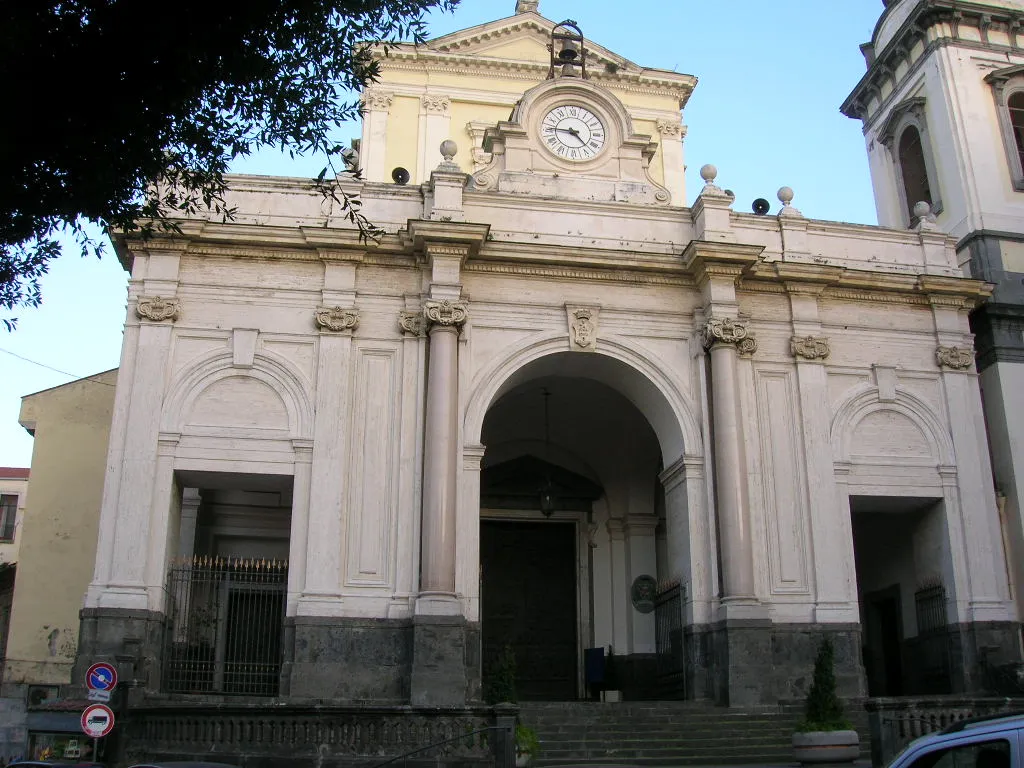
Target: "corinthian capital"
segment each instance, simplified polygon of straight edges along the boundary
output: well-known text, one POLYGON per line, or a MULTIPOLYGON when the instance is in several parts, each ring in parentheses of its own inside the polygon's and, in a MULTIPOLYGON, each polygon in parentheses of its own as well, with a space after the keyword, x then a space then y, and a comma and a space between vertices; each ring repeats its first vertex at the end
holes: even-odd
POLYGON ((424 111, 430 113, 446 114, 450 106, 450 98, 447 96, 432 94, 426 94, 421 97, 421 103, 424 111))
MULTIPOLYGON (((702 329, 703 344, 706 349, 718 344, 739 345, 750 337, 746 323, 728 318, 711 318, 702 329)), ((743 352, 752 352, 749 344, 745 344, 743 352)), ((756 342, 753 348, 756 349, 756 342)))
POLYGON ((140 297, 136 306, 137 317, 157 322, 168 320, 174 321, 178 318, 180 311, 180 301, 176 298, 163 298, 159 296, 152 297, 140 297))
POLYGON ((387 112, 390 108, 394 94, 375 89, 363 91, 362 102, 364 110, 369 111, 382 111, 387 112))
POLYGON ((319 307, 314 313, 314 319, 318 328, 333 332, 350 331, 358 325, 359 318, 357 309, 337 307, 319 307))
POLYGON ((461 327, 468 318, 468 314, 466 304, 462 302, 454 302, 448 299, 440 301, 425 301, 423 312, 428 326, 461 327))
POLYGON ((681 122, 662 119, 657 119, 656 126, 660 135, 671 138, 676 137, 680 137, 684 135, 684 129, 681 122))
POLYGON ((939 346, 936 350, 936 359, 940 368, 948 368, 956 370, 968 370, 974 358, 973 351, 967 348, 952 346, 939 346))

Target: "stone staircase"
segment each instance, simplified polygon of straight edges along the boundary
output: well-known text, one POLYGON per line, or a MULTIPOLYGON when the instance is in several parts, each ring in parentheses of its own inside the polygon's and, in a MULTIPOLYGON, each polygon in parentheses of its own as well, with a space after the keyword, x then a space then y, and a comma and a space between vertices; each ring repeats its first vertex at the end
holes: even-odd
MULTIPOLYGON (((792 764, 791 736, 803 713, 800 706, 781 706, 743 709, 718 707, 702 702, 553 702, 549 703, 524 703, 520 705, 520 721, 536 730, 540 743, 539 766, 576 765, 636 765, 653 766, 720 765, 745 763, 792 764)), ((869 754, 866 713, 850 713, 861 738, 862 756, 869 754)))

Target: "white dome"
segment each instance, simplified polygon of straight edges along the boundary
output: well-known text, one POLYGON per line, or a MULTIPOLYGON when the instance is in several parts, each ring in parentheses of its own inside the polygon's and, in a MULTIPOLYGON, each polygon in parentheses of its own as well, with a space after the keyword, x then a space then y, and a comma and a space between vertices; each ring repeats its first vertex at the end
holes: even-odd
MULTIPOLYGON (((886 8, 875 29, 872 39, 875 52, 880 53, 891 40, 902 25, 923 0, 891 0, 886 8)), ((1024 0, 983 0, 982 4, 995 8, 1006 8, 1024 11, 1024 0)))

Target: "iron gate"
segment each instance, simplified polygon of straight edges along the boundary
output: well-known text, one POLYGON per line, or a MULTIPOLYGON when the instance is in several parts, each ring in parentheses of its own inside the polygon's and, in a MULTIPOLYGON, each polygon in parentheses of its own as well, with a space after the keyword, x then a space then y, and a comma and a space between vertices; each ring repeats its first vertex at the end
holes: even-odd
POLYGON ((685 649, 682 616, 682 589, 678 583, 671 583, 660 587, 655 601, 657 671, 659 696, 668 699, 685 699, 685 649))
POLYGON ((214 693, 244 695, 277 696, 282 658, 282 642, 288 565, 286 561, 198 556, 171 567, 168 579, 169 600, 163 678, 165 691, 177 693, 214 693))

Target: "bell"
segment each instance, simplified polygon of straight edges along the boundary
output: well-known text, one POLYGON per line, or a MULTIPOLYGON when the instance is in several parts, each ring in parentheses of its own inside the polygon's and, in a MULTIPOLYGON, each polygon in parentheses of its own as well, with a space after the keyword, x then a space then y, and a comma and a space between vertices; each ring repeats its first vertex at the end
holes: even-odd
POLYGON ((578 76, 576 68, 571 62, 567 62, 562 65, 561 72, 561 77, 576 77, 578 76))
POLYGON ((559 60, 565 63, 573 61, 578 57, 578 50, 575 41, 567 38, 563 43, 562 47, 559 53, 559 60))

